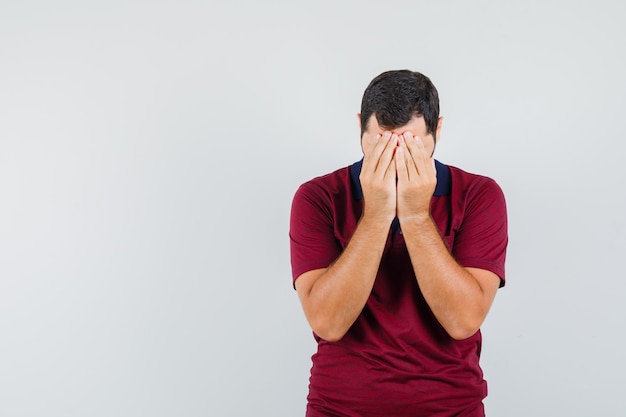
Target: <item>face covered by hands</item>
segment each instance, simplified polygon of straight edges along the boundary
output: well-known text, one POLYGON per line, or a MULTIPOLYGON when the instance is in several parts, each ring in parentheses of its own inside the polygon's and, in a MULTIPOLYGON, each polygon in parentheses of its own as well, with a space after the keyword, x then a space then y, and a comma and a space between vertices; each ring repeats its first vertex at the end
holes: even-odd
MULTIPOLYGON (((400 221, 411 219, 423 219, 430 216, 430 202, 437 183, 435 164, 432 156, 435 145, 435 137, 427 131, 424 119, 420 116, 415 116, 404 126, 390 130, 385 130, 378 125, 375 117, 371 117, 367 129, 362 138, 362 144, 364 151, 364 160, 360 178, 365 202, 364 214, 378 216, 381 220, 390 222, 397 215, 400 221)), ((438 138, 441 125, 441 117, 436 132, 438 138)))

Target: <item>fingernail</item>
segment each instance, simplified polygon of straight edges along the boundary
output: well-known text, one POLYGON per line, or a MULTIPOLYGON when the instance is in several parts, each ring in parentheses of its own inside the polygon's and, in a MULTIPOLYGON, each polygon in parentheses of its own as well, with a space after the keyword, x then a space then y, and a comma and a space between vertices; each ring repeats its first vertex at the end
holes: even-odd
POLYGON ((387 131, 386 130, 383 134, 383 136, 385 139, 389 139, 391 136, 391 132, 387 131))

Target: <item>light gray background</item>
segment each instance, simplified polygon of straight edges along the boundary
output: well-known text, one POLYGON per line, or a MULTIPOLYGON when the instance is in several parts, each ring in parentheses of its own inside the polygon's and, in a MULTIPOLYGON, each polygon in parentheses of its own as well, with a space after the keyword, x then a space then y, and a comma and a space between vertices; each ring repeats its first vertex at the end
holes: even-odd
POLYGON ((495 178, 506 192, 510 219, 508 284, 499 294, 484 327, 483 367, 491 390, 486 405, 489 416, 621 416, 626 375, 623 351, 626 316, 624 304, 625 197, 623 164, 626 102, 625 7, 623 1, 552 1, 223 2, 128 1, 0 2, 0 416, 302 416, 304 412, 311 355, 316 347, 291 286, 287 233, 291 197, 300 183, 360 159, 357 117, 363 88, 383 70, 409 68, 429 74, 440 91, 444 121, 442 141, 436 155, 441 161, 495 178))

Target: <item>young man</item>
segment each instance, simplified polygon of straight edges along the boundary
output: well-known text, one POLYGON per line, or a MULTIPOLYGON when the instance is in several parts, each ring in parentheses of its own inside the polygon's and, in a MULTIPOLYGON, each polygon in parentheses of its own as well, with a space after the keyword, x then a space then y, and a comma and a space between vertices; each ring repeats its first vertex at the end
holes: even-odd
POLYGON ((385 72, 374 79, 364 92, 360 116, 363 160, 303 184, 295 194, 292 207, 290 229, 291 257, 294 283, 304 311, 318 344, 311 371, 307 411, 307 417, 483 417, 487 389, 479 363, 481 336, 479 329, 493 301, 497 289, 504 285, 504 266, 507 241, 507 225, 505 201, 501 189, 492 179, 437 162, 432 157, 441 129, 438 93, 429 78, 419 73, 403 70, 385 72))

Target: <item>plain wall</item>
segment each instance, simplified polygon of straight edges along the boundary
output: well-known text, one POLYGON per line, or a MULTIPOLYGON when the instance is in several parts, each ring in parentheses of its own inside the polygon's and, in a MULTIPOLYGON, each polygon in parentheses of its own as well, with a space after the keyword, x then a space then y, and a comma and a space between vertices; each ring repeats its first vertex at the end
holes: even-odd
POLYGON ((314 342, 291 282, 287 225, 292 195, 301 183, 354 162, 361 157, 357 119, 362 92, 372 78, 384 70, 407 68, 427 74, 439 89, 444 126, 436 157, 445 163, 495 178, 506 194, 510 222, 506 288, 500 290, 483 329, 484 345, 482 363, 489 386, 487 415, 508 417, 617 415, 622 412, 626 370, 623 347, 626 324, 624 256, 626 237, 624 174, 626 87, 626 7, 622 1, 474 1, 303 2, 67 1, 0 2, 0 416, 303 416, 314 342))

